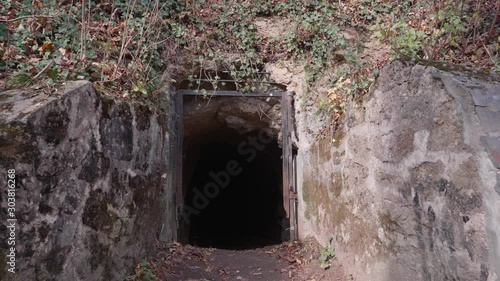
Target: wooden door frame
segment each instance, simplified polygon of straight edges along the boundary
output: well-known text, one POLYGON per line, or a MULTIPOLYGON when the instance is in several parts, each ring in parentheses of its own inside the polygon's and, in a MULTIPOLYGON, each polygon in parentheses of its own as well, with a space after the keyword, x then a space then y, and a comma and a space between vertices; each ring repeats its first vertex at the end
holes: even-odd
POLYGON ((175 218, 173 234, 174 241, 178 241, 179 225, 181 221, 184 204, 182 173, 183 173, 183 118, 184 96, 196 96, 239 97, 281 97, 283 149, 282 147, 283 187, 283 203, 286 214, 286 218, 289 219, 290 233, 290 241, 298 240, 297 199, 297 193, 295 163, 295 159, 293 153, 293 142, 292 138, 294 131, 294 102, 294 92, 288 92, 250 93, 244 93, 237 91, 208 91, 180 90, 173 93, 173 127, 173 138, 170 146, 172 175, 172 182, 174 194, 175 218))

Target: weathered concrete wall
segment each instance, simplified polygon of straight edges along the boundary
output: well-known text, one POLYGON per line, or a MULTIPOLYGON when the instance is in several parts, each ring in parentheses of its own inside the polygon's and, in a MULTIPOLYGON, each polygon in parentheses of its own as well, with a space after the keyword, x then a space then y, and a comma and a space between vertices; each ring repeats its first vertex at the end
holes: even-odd
POLYGON ((307 131, 318 126, 318 120, 303 107, 297 109, 299 157, 299 224, 301 237, 312 235, 324 241, 333 236, 338 258, 347 274, 352 274, 355 280, 480 280, 485 281, 500 280, 500 87, 499 83, 480 81, 464 74, 440 71, 433 67, 395 62, 383 71, 369 98, 360 104, 354 104, 347 110, 343 136, 339 133, 334 144, 331 139, 315 141, 307 131))
POLYGON ((91 83, 80 81, 71 84, 58 95, 47 96, 42 93, 4 92, 0 94, 0 178, 4 180, 1 196, 2 202, 0 231, 1 253, 0 280, 122 280, 138 260, 142 258, 153 249, 162 229, 164 239, 172 239, 171 225, 162 225, 162 221, 172 220, 173 209, 171 199, 167 195, 172 193, 166 181, 170 178, 168 166, 169 149, 168 120, 137 104, 116 103, 96 93, 91 83), (10 274, 5 260, 9 246, 5 243, 9 234, 6 228, 7 212, 7 169, 15 169, 16 191, 15 215, 17 219, 16 250, 16 275, 10 274))

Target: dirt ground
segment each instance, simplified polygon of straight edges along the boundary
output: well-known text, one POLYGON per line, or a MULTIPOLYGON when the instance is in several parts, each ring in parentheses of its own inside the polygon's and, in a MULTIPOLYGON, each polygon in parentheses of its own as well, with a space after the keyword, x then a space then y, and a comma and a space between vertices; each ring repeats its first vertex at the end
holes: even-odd
POLYGON ((157 257, 145 260, 137 266, 134 274, 130 276, 127 280, 152 280, 175 281, 270 281, 333 281, 354 280, 344 273, 342 266, 335 259, 331 260, 331 267, 327 269, 320 268, 320 246, 315 242, 310 240, 305 242, 288 242, 278 245, 246 250, 232 250, 208 248, 201 248, 185 245, 175 244, 167 248, 159 249, 157 257))

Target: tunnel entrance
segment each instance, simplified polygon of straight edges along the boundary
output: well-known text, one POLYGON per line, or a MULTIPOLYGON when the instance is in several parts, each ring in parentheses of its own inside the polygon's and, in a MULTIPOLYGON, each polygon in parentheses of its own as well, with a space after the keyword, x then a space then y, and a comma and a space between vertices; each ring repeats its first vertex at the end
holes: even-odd
POLYGON ((185 170, 187 174, 192 170, 191 179, 185 178, 186 189, 185 206, 197 208, 196 214, 192 214, 189 219, 189 243, 193 245, 221 248, 241 248, 256 247, 279 243, 286 238, 282 223, 285 218, 282 194, 281 150, 274 138, 268 143, 262 143, 255 147, 250 145, 249 140, 258 140, 257 134, 236 135, 232 138, 227 135, 232 133, 217 131, 200 143, 192 144, 186 148, 185 170))
POLYGON ((177 170, 175 174, 177 214, 177 241, 198 246, 231 249, 243 249, 259 247, 279 243, 296 238, 295 229, 296 222, 294 198, 291 154, 289 134, 283 135, 284 121, 288 124, 283 107, 282 96, 263 97, 262 95, 242 97, 240 93, 234 96, 214 96, 207 100, 196 94, 187 95, 185 93, 176 98, 177 126, 177 146, 173 149, 177 170), (288 153, 291 157, 283 157, 288 153))

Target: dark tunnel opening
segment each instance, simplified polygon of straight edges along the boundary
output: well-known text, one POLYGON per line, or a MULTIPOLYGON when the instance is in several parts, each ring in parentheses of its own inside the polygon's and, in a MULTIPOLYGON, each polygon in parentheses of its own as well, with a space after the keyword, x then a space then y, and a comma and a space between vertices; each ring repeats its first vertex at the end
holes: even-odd
POLYGON ((282 162, 281 157, 282 151, 276 140, 257 132, 242 135, 228 129, 224 129, 220 131, 215 131, 195 142, 185 142, 184 176, 185 210, 183 217, 187 232, 185 239, 190 244, 198 246, 231 249, 242 249, 258 247, 280 243, 286 239, 286 222, 283 204, 282 185, 282 162))

